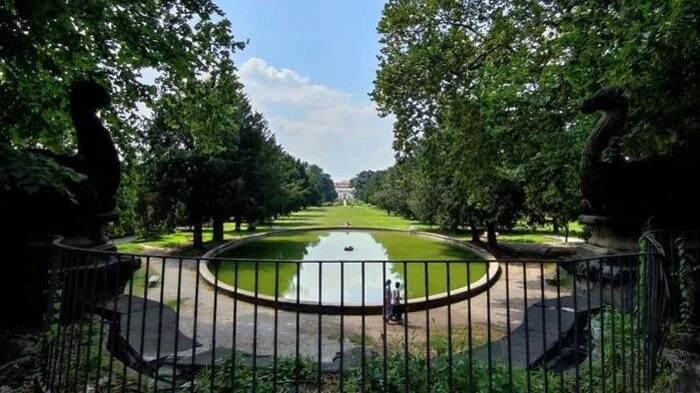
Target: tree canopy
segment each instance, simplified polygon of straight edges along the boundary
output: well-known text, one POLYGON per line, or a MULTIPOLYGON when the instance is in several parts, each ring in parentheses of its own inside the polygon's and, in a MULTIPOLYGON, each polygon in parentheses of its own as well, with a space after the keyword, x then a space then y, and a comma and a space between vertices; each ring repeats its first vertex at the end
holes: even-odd
MULTIPOLYGON (((398 183, 407 209, 404 213, 447 227, 486 225, 493 245, 496 226, 508 225, 521 216, 532 222, 553 221, 562 225, 577 216, 579 204, 578 174, 581 146, 594 120, 579 113, 580 101, 604 85, 613 84, 623 87, 634 106, 626 133, 615 144, 619 154, 630 157, 698 150, 698 83, 697 62, 700 57, 700 5, 695 2, 659 2, 644 0, 625 2, 515 1, 389 0, 378 27, 382 48, 372 96, 383 115, 394 114, 394 147, 404 180, 398 183)), ((389 206, 398 204, 385 202, 387 182, 372 186, 374 197, 366 192, 367 173, 360 173, 355 180, 360 186, 359 198, 389 206)))
POLYGON ((0 200, 8 195, 33 194, 44 188, 52 188, 71 199, 70 184, 81 181, 84 176, 45 157, 34 154, 27 149, 40 146, 61 154, 72 154, 75 150, 72 121, 68 115, 68 87, 76 80, 93 80, 105 86, 112 96, 112 106, 100 114, 117 146, 122 164, 122 179, 118 201, 120 221, 111 227, 112 234, 171 230, 177 225, 194 225, 196 246, 201 244, 201 226, 206 221, 213 221, 216 241, 223 239, 223 221, 231 217, 253 225, 268 218, 335 199, 330 177, 317 166, 303 163, 288 154, 277 144, 262 115, 253 110, 244 94, 232 58, 232 53, 245 47, 233 38, 229 20, 211 0, 161 2, 156 0, 99 2, 15 0, 3 3, 0 10, 0 200))

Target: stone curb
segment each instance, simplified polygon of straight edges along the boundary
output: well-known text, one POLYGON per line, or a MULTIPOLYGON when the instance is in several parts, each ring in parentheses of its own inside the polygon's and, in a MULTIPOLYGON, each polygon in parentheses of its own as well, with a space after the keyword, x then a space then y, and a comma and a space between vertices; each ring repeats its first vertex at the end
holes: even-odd
MULTIPOLYGON (((426 298, 410 299, 403 306, 403 312, 411 312, 434 308, 461 301, 479 294, 485 291, 499 279, 501 272, 500 266, 492 255, 481 249, 448 236, 418 231, 412 231, 366 227, 312 227, 306 228, 281 230, 252 235, 241 239, 234 240, 216 247, 204 254, 202 258, 215 258, 221 253, 227 250, 267 236, 301 232, 331 230, 369 230, 407 233, 434 238, 472 252, 490 262, 487 273, 476 282, 450 292, 431 295, 426 298)), ((282 299, 276 299, 272 296, 260 294, 240 289, 216 279, 205 262, 199 266, 200 275, 207 283, 230 296, 254 304, 289 311, 307 313, 337 315, 380 315, 384 313, 384 306, 380 303, 371 303, 363 305, 356 303, 323 303, 282 299)))

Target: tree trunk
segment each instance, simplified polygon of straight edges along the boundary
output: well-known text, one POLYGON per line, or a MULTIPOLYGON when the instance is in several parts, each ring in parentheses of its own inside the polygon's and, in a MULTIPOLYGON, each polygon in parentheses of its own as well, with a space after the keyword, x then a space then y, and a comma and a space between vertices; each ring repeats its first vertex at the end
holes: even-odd
POLYGON ((496 228, 495 223, 491 222, 486 223, 487 229, 487 247, 492 250, 493 250, 497 247, 496 228))
POLYGON ((242 223, 242 217, 240 216, 236 216, 235 219, 235 230, 236 232, 240 232, 242 223))
POLYGON ((565 242, 568 243, 569 233, 569 226, 568 222, 565 226, 565 242))
POLYGON ((217 216, 213 217, 213 241, 216 242, 223 242, 224 240, 224 219, 221 217, 217 216))
POLYGON ((196 220, 193 225, 193 246, 194 248, 198 248, 200 249, 204 247, 203 241, 202 230, 202 221, 200 220, 196 220))
POLYGON ((480 235, 478 225, 473 221, 470 222, 471 234, 471 241, 474 242, 480 242, 480 235))

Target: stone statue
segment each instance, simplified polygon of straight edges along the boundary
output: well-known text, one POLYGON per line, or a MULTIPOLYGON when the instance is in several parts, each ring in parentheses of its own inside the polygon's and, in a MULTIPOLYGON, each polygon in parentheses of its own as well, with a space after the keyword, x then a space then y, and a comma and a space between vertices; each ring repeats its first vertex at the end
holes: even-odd
POLYGON ((98 110, 110 105, 110 97, 106 89, 93 81, 79 81, 72 84, 69 99, 70 104, 69 111, 75 127, 78 151, 76 155, 66 156, 60 155, 44 150, 33 150, 33 152, 49 156, 64 166, 69 167, 86 176, 74 191, 78 199, 81 210, 92 213, 104 213, 113 210, 116 205, 116 194, 120 181, 120 166, 118 154, 108 130, 103 125, 97 115, 98 110))
MULTIPOLYGON (((92 81, 80 81, 72 84, 69 95, 69 111, 76 131, 77 151, 75 155, 60 155, 47 150, 37 149, 30 150, 25 154, 41 154, 85 176, 79 183, 68 185, 75 198, 73 200, 51 188, 42 189, 32 194, 27 194, 19 190, 10 190, 5 194, 9 196, 1 208, 4 221, 0 236, 10 246, 3 248, 7 258, 5 275, 0 276, 0 307, 6 316, 0 324, 38 323, 47 308, 47 285, 52 253, 52 242, 60 235, 65 245, 109 251, 116 251, 115 247, 107 242, 106 225, 116 218, 116 195, 120 182, 120 166, 119 157, 110 135, 98 116, 96 111, 110 104, 110 97, 106 89, 92 81)), ((90 258, 83 258, 81 262, 88 265, 90 269, 74 270, 84 276, 91 274, 105 292, 74 286, 71 290, 80 291, 104 298, 118 294, 140 262, 131 258, 124 262, 118 256, 107 254, 95 254, 90 258)))
POLYGON ((609 145, 613 138, 622 134, 627 117, 628 101, 619 87, 604 87, 582 103, 582 109, 583 113, 592 113, 600 109, 604 113, 585 141, 582 157, 580 177, 584 208, 591 212, 602 213, 608 212, 612 209, 611 188, 606 184, 611 164, 601 160, 604 151, 609 145))
POLYGON ((591 243, 615 249, 635 249, 642 229, 646 225, 679 229, 698 225, 700 214, 697 204, 700 199, 700 189, 695 185, 699 167, 698 154, 661 154, 632 159, 623 157, 616 151, 608 159, 604 159, 603 151, 616 147, 612 145, 613 138, 624 135, 629 103, 620 87, 610 86, 601 89, 582 103, 583 113, 604 112, 586 140, 582 155, 580 179, 584 213, 580 218, 581 222, 591 225, 593 232, 591 243))

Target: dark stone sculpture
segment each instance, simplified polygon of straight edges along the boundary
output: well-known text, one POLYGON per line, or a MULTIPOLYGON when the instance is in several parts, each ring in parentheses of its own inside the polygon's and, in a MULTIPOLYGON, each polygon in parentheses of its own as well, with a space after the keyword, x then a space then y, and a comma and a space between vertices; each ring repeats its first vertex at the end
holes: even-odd
MULTIPOLYGON (((7 256, 4 273, 0 278, 0 307, 6 318, 0 318, 10 325, 25 323, 33 324, 40 321, 47 306, 46 296, 53 242, 57 235, 64 238, 63 243, 70 246, 112 251, 117 249, 108 244, 105 229, 107 224, 116 218, 116 194, 120 181, 120 166, 118 154, 108 130, 104 127, 97 114, 98 110, 109 105, 110 97, 106 89, 94 82, 80 81, 72 84, 69 98, 70 104, 69 111, 76 130, 77 151, 76 155, 59 155, 47 150, 33 149, 26 154, 41 154, 85 176, 79 183, 70 186, 74 201, 52 189, 44 189, 28 195, 19 190, 7 192, 8 198, 2 209, 5 220, 0 236, 8 243, 3 250, 7 256)), ((113 272, 120 271, 120 281, 126 283, 137 264, 115 263, 114 258, 106 256, 102 262, 88 258, 84 258, 95 270, 93 276, 114 277, 113 272)), ((102 285, 115 291, 120 285, 102 285)))
POLYGON ((46 150, 32 150, 32 152, 48 156, 64 166, 68 167, 86 176, 73 191, 79 201, 76 209, 80 215, 111 212, 116 206, 116 194, 120 181, 120 166, 118 154, 108 130, 103 126, 97 115, 98 110, 110 105, 110 97, 107 91, 101 86, 94 82, 88 81, 78 81, 71 86, 69 111, 76 130, 77 154, 68 156, 56 154, 46 150))
POLYGON ((619 250, 632 250, 637 248, 638 238, 645 226, 680 229, 697 227, 700 217, 700 189, 696 184, 700 161, 697 153, 690 152, 649 156, 637 159, 627 159, 617 153, 607 160, 603 160, 603 152, 611 146, 612 138, 624 135, 628 109, 628 100, 620 87, 609 86, 601 89, 582 103, 583 113, 603 112, 602 116, 589 135, 584 145, 581 166, 581 186, 584 214, 580 217, 580 221, 591 226, 592 232, 591 244, 619 250))

